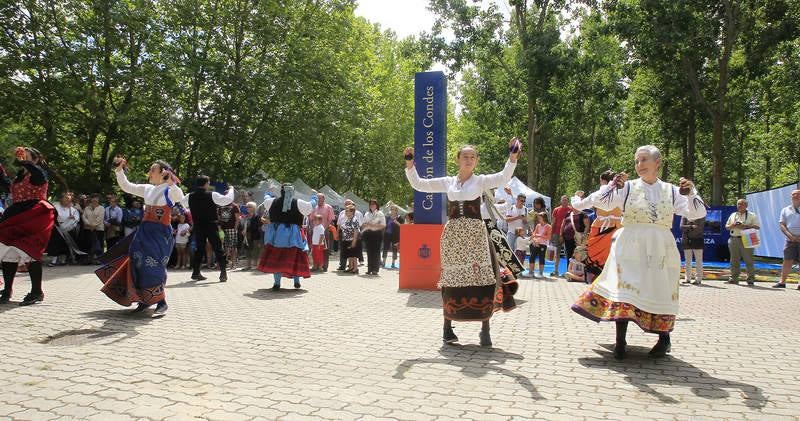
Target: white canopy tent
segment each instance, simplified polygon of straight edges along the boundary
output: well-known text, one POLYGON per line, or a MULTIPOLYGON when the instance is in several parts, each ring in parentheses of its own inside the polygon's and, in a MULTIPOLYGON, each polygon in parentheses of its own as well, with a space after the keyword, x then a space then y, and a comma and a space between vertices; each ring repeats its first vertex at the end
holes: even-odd
POLYGON ((389 217, 392 206, 393 206, 397 207, 398 213, 399 215, 404 216, 409 212, 405 209, 396 204, 392 201, 388 201, 381 209, 381 210, 387 217, 388 215, 389 217))
POLYGON ((548 210, 552 210, 551 203, 551 198, 535 191, 523 183, 515 175, 508 184, 513 194, 512 198, 500 187, 495 193, 495 201, 504 200, 508 203, 514 203, 516 196, 523 193, 526 197, 526 205, 529 209, 533 208, 533 200, 538 197, 544 198, 545 205, 548 210))
POLYGON ((319 192, 324 194, 326 203, 338 210, 344 209, 344 202, 345 198, 334 190, 328 185, 326 185, 319 189, 319 192))
POLYGON ((353 201, 357 209, 363 212, 367 212, 369 209, 369 203, 362 199, 353 192, 352 191, 348 191, 343 194, 344 199, 349 199, 353 201))

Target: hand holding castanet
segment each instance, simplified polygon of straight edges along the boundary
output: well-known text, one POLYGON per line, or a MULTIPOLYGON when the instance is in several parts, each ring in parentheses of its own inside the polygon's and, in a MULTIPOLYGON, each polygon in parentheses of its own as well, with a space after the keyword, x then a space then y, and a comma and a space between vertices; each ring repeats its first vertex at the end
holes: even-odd
POLYGON ((694 190, 694 184, 692 181, 685 178, 681 177, 679 181, 679 193, 682 195, 687 196, 691 194, 694 190))
POLYGON ((406 168, 412 168, 414 165, 414 151, 413 147, 406 147, 404 150, 404 157, 406 165, 406 168))

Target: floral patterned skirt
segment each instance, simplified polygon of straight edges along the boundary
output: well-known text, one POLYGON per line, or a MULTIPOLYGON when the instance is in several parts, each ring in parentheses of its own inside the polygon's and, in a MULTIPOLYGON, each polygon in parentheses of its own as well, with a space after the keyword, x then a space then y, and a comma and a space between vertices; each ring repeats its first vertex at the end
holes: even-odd
POLYGON ((604 321, 631 321, 635 323, 643 330, 650 333, 667 333, 673 331, 676 315, 660 314, 654 314, 639 309, 634 305, 622 302, 614 302, 592 291, 591 287, 581 295, 571 307, 573 311, 589 319, 597 322, 604 321))

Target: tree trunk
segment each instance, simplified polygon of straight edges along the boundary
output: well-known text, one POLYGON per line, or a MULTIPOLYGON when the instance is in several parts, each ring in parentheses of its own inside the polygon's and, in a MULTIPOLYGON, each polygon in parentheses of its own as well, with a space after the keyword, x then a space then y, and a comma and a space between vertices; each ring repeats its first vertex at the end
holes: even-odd
POLYGON ((684 161, 684 177, 690 180, 695 180, 696 146, 696 117, 694 107, 689 110, 688 126, 687 129, 687 136, 685 152, 686 153, 684 161))
POLYGON ((712 114, 712 123, 713 127, 712 138, 712 205, 719 206, 723 204, 723 189, 724 185, 723 174, 723 149, 722 151, 724 121, 723 116, 716 112, 712 114))
POLYGON ((528 96, 528 109, 527 113, 528 117, 528 149, 527 172, 527 182, 530 187, 538 190, 538 166, 536 152, 537 148, 535 135, 536 135, 537 118, 536 113, 536 100, 529 91, 528 96))

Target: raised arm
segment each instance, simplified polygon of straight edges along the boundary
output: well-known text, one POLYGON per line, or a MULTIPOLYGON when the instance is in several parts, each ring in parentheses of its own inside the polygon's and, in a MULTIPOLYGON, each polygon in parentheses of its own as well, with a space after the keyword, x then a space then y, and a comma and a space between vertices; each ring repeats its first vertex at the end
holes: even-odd
POLYGON ((513 161, 509 158, 506 162, 503 170, 497 173, 484 175, 481 177, 483 184, 483 190, 498 188, 506 185, 512 179, 516 165, 516 161, 513 161))
POLYGON ((623 208, 625 199, 629 188, 629 183, 625 182, 622 188, 617 188, 616 184, 610 183, 602 187, 597 191, 583 198, 577 195, 572 197, 571 204, 574 209, 581 210, 589 209, 593 207, 599 209, 607 211, 617 208, 623 208))
POLYGON ((115 171, 116 178, 120 189, 127 193, 140 197, 144 197, 147 185, 145 184, 138 184, 130 183, 125 174, 124 170, 119 166, 115 171))
POLYGON ((681 195, 678 186, 672 185, 674 201, 674 213, 681 216, 685 217, 690 220, 693 220, 705 217, 707 213, 706 204, 698 195, 693 183, 688 180, 681 179, 681 186, 684 187, 689 188, 690 193, 687 195, 681 195))
POLYGON ((432 193, 444 193, 448 191, 449 181, 448 177, 444 177, 425 179, 421 179, 418 174, 416 168, 413 166, 409 168, 406 168, 405 172, 408 180, 413 189, 421 192, 432 193))
POLYGON ((18 161, 19 165, 23 167, 27 170, 30 175, 31 184, 39 186, 45 184, 48 180, 47 172, 41 167, 37 165, 30 161, 18 161))
POLYGON ((225 206, 233 202, 234 198, 234 190, 233 186, 229 186, 227 193, 224 195, 214 192, 212 192, 212 199, 215 204, 219 206, 225 206))

